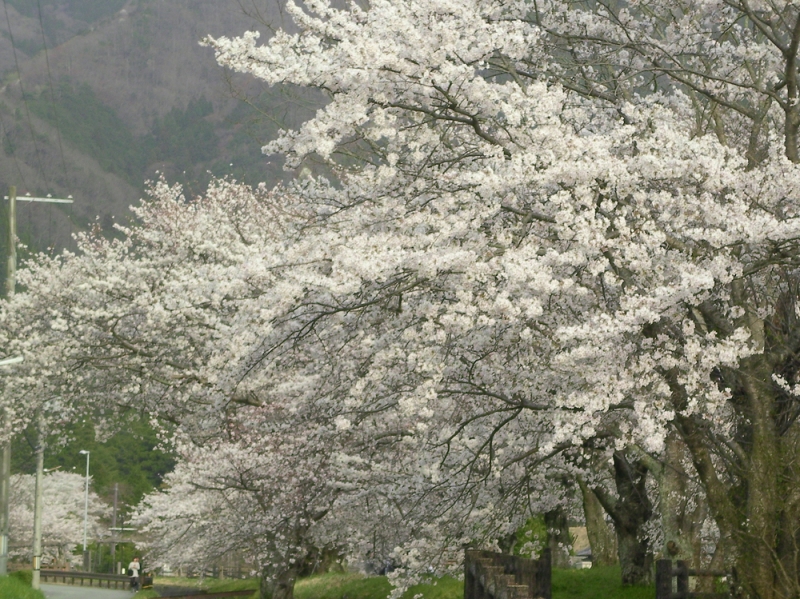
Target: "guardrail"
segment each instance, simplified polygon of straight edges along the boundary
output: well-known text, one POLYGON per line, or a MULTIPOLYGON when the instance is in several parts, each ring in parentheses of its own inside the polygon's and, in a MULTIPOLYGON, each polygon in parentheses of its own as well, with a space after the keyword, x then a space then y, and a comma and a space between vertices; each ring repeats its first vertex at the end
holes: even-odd
POLYGON ((243 590, 222 592, 210 593, 198 593, 187 595, 170 595, 169 599, 224 599, 236 597, 251 597, 256 591, 254 588, 249 590, 243 590))
POLYGON ((40 570, 40 580, 44 583, 58 583, 82 586, 95 586, 99 588, 103 588, 126 589, 130 587, 131 581, 130 577, 122 575, 93 573, 77 571, 47 570, 40 570))

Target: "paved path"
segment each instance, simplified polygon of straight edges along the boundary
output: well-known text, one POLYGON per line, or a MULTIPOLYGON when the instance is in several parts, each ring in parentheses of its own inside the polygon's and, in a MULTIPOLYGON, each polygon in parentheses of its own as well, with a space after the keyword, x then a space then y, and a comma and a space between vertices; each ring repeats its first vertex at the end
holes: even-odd
POLYGON ((132 591, 93 588, 69 585, 41 584, 41 589, 47 599, 130 599, 133 595, 132 591))

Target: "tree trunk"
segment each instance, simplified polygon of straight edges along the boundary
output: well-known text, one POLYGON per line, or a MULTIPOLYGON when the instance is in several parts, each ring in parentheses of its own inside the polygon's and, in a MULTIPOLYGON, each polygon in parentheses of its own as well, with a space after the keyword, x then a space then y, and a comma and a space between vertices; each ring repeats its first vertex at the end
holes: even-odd
POLYGON ((559 507, 544 514, 544 519, 547 530, 548 546, 551 550, 552 560, 552 566, 556 568, 570 568, 570 563, 569 557, 571 552, 572 541, 569 533, 568 522, 566 514, 563 508, 559 507))
POLYGON ((272 597, 272 599, 293 599, 293 595, 294 587, 297 575, 297 568, 291 568, 289 569, 283 570, 279 573, 274 582, 272 597))
POLYGON ((274 577, 272 575, 274 571, 272 566, 263 567, 261 572, 260 599, 293 599, 294 586, 297 576, 298 569, 295 567, 287 568, 283 568, 276 573, 274 577))
POLYGON ((778 588, 774 561, 780 513, 779 505, 781 497, 779 475, 780 465, 779 437, 774 424, 774 409, 770 377, 773 371, 762 356, 754 356, 746 361, 747 375, 742 377, 742 383, 748 399, 752 434, 746 508, 747 525, 744 529, 737 562, 737 569, 750 588, 752 595, 761 599, 771 599, 782 596, 777 594, 778 588))
POLYGON ((632 529, 624 528, 617 528, 618 553, 623 585, 643 585, 650 584, 652 577, 651 573, 652 557, 646 542, 641 541, 632 529))
POLYGON ((800 584, 798 580, 798 562, 800 556, 800 508, 798 462, 800 458, 797 421, 782 434, 777 427, 776 391, 770 378, 776 367, 763 353, 742 360, 733 385, 734 401, 744 423, 737 441, 745 448, 739 457, 742 474, 740 487, 729 487, 719 477, 711 457, 710 445, 715 441, 704 436, 704 422, 691 417, 678 416, 676 420, 705 488, 710 507, 735 562, 735 575, 741 596, 750 599, 794 599, 800 596, 800 584))
POLYGON ((259 599, 270 599, 271 593, 270 594, 271 587, 270 568, 265 566, 261 568, 260 576, 259 595, 259 599))
POLYGON ((605 519, 605 510, 595 494, 587 485, 584 480, 579 477, 578 482, 582 494, 587 533, 592 553, 592 564, 600 566, 614 565, 618 563, 616 539, 614 531, 610 528, 605 519))
POLYGON ((688 561, 691 568, 702 568, 701 558, 702 552, 700 531, 707 514, 707 503, 701 491, 685 471, 684 466, 689 457, 684 444, 675 430, 666 435, 665 462, 659 477, 660 507, 664 537, 664 546, 662 552, 665 558, 688 561))
POLYGON ((652 583, 652 551, 642 530, 652 514, 652 506, 647 496, 645 487, 648 469, 642 460, 631 464, 621 452, 615 452, 613 458, 614 476, 618 499, 610 497, 606 491, 600 487, 593 489, 598 499, 612 519, 617 533, 618 553, 622 575, 622 585, 643 585, 652 583))

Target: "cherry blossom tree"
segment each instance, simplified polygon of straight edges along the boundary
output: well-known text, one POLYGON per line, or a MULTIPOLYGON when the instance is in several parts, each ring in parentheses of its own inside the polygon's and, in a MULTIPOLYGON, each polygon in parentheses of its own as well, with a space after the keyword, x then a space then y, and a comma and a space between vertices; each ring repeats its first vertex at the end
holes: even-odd
MULTIPOLYGON (((418 388, 431 388, 425 354, 413 359, 396 349, 404 334, 382 303, 373 310, 309 310, 310 297, 329 302, 339 286, 352 287, 349 277, 332 281, 328 241, 343 233, 320 226, 294 202, 291 214, 275 195, 220 181, 202 198, 186 200, 178 189, 159 184, 139 213, 142 223, 126 231, 126 240, 109 242, 91 235, 81 238, 81 255, 42 259, 24 272, 26 292, 18 294, 16 309, 5 314, 9 335, 19 339, 24 331, 32 369, 44 368, 32 347, 48 344, 60 346, 59 362, 43 377, 48 389, 77 404, 90 392, 95 408, 145 409, 176 427, 187 440, 180 448, 187 461, 173 477, 171 490, 153 497, 146 516, 162 542, 155 549, 177 564, 183 559, 207 561, 235 544, 246 546, 262 568, 265 592, 274 584, 288 595, 296 572, 308 550, 345 539, 352 555, 375 555, 375 546, 399 547, 395 554, 413 576, 431 568, 452 568, 464 544, 480 539, 491 542, 515 529, 531 512, 531 489, 553 504, 543 479, 521 481, 524 466, 509 464, 500 486, 492 469, 493 455, 522 434, 516 427, 541 425, 539 419, 507 418, 515 409, 488 410, 473 431, 470 410, 484 410, 481 403, 450 406, 464 415, 438 428, 429 426, 430 410, 417 410, 414 394, 418 388), (486 427, 497 427, 497 448, 479 440, 486 427), (244 513, 257 516, 262 525, 241 524, 244 513), (502 431, 510 422, 516 428, 510 437, 502 431), (364 324, 380 339, 364 337, 364 324), (380 383, 374 390, 364 372, 380 383), (224 518, 221 500, 232 512, 224 518)), ((305 190, 324 205, 327 201, 324 190, 305 190)), ((412 311, 409 328, 421 324, 412 311)))
POLYGON ((667 431, 674 430, 686 447, 746 596, 788 597, 797 595, 797 499, 782 490, 795 487, 797 401, 794 386, 797 209, 796 64, 798 15, 792 3, 691 2, 610 3, 429 1, 372 3, 340 9, 316 0, 288 7, 301 33, 278 33, 260 47, 254 33, 238 39, 210 39, 222 64, 269 81, 317 87, 329 93, 330 104, 297 131, 287 132, 265 150, 284 153, 297 164, 312 153, 338 166, 343 188, 328 188, 327 230, 341 232, 331 247, 334 300, 304 303, 310 315, 380 302, 421 316, 417 328, 403 330, 417 348, 442 348, 442 340, 457 340, 448 355, 455 366, 450 372, 437 361, 425 362, 424 382, 408 393, 416 413, 447 411, 440 402, 449 392, 460 399, 473 393, 528 412, 545 412, 553 433, 539 446, 529 444, 530 460, 564 446, 576 448, 595 435, 614 435, 617 450, 629 446, 660 454, 667 431), (487 331, 506 324, 504 343, 494 345, 487 331))
MULTIPOLYGON (((74 548, 82 543, 84 527, 84 494, 85 477, 75 473, 61 472, 50 472, 43 477, 43 510, 42 515, 43 557, 44 561, 81 559, 72 555, 74 548)), ((12 475, 9 518, 10 532, 10 555, 14 558, 31 559, 32 551, 35 475, 12 475)), ((109 516, 109 506, 98 498, 96 493, 90 490, 89 499, 88 535, 90 540, 101 540, 108 535, 103 520, 109 516)))
POLYGON ((141 222, 124 231, 125 239, 110 242, 93 233, 79 238, 81 254, 39 259, 20 274, 25 290, 3 314, 4 332, 26 356, 29 371, 14 377, 15 388, 28 390, 32 410, 46 405, 45 390, 63 406, 90 406, 113 422, 117 411, 145 410, 169 426, 164 442, 182 439, 177 448, 186 461, 172 477, 170 492, 152 497, 146 517, 164 540, 156 549, 161 553, 202 562, 216 557, 234 545, 246 550, 261 568, 264 593, 291 597, 294 579, 311 551, 341 542, 343 526, 331 532, 321 522, 347 489, 327 466, 335 457, 337 403, 330 401, 340 382, 327 348, 310 344, 300 349, 291 343, 291 331, 275 336, 289 341, 273 345, 269 369, 260 368, 260 351, 293 305, 292 300, 315 275, 318 267, 306 252, 290 253, 285 250, 305 222, 301 208, 288 206, 286 194, 219 181, 201 198, 185 199, 180 189, 157 183, 150 199, 137 212, 141 222), (59 347, 58 356, 36 351, 44 347, 59 347), (192 526, 176 535, 169 533, 189 522, 192 526), (196 524, 199 514, 208 519, 204 525, 196 524))
POLYGON ((164 560, 172 565, 205 566, 234 551, 241 552, 260 572, 262 597, 291 598, 295 579, 318 549, 344 547, 347 540, 336 535, 342 530, 331 526, 326 518, 333 513, 342 492, 331 472, 335 454, 306 430, 299 431, 295 421, 282 418, 273 410, 249 408, 239 420, 247 425, 230 430, 229 438, 203 442, 202 448, 189 441, 178 444, 182 461, 166 479, 167 489, 147 496, 137 518, 144 525, 142 531, 153 540, 148 551, 150 559, 164 560))

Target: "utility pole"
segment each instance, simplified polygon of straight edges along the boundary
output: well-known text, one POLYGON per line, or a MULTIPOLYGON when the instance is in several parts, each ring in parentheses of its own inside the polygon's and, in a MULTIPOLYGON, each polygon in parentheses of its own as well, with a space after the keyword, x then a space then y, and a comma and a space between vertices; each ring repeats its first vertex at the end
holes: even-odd
MULTIPOLYGON (((9 195, 4 198, 9 201, 7 255, 6 298, 11 299, 15 293, 17 256, 16 248, 17 236, 16 201, 21 201, 51 203, 72 204, 73 200, 71 196, 66 199, 48 197, 44 198, 27 196, 17 198, 16 187, 10 186, 9 195)), ((10 489, 11 441, 10 436, 3 445, 0 457, 0 576, 7 575, 10 489)), ((38 452, 43 450, 41 427, 39 433, 39 449, 37 449, 37 463, 36 481, 37 489, 41 489, 43 474, 43 454, 38 452)), ((38 578, 41 558, 41 546, 37 554, 35 547, 33 563, 34 576, 38 578)), ((41 500, 37 512, 35 508, 34 521, 34 532, 37 528, 37 522, 41 531, 41 500)), ((9 426, 8 413, 4 411, 3 416, 4 430, 8 430, 9 426)))
POLYGON ((38 439, 36 451, 36 471, 37 473, 35 487, 34 514, 33 556, 32 589, 40 589, 41 553, 42 555, 42 523, 43 501, 43 476, 39 473, 43 473, 44 448, 45 441, 43 415, 40 408, 37 412, 37 417, 38 439))
MULTIPOLYGON (((0 576, 7 575, 9 518, 10 488, 10 464, 11 442, 10 438, 3 444, 0 456, 0 576)), ((16 256, 16 187, 12 186, 9 189, 9 208, 6 286, 6 299, 12 299, 15 290, 16 256)), ((6 432, 9 428, 8 411, 3 410, 3 428, 6 432)))

